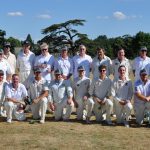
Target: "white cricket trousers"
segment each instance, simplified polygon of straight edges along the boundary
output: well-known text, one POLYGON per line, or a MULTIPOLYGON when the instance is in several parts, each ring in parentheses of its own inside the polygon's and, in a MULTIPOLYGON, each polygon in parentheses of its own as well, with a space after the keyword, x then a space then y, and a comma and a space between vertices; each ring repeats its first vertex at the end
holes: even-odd
POLYGON ((5 106, 7 116, 7 120, 10 120, 8 119, 12 120, 12 118, 14 118, 18 120, 22 121, 26 119, 24 112, 21 112, 17 111, 17 106, 18 108, 17 104, 14 103, 10 101, 6 101, 4 104, 4 108, 5 106))
POLYGON ((90 118, 91 116, 94 105, 94 103, 93 99, 90 98, 86 100, 86 101, 82 99, 77 99, 76 101, 78 105, 77 110, 76 108, 77 112, 77 119, 79 120, 83 120, 83 111, 86 107, 87 108, 86 112, 87 110, 87 116, 85 117, 90 118))
POLYGON ((116 117, 117 123, 124 123, 124 120, 129 121, 129 118, 131 114, 131 111, 133 108, 132 104, 130 102, 124 105, 121 105, 118 100, 114 99, 114 106, 116 117))
POLYGON ((39 101, 39 102, 35 104, 36 103, 32 103, 31 107, 31 111, 33 116, 33 119, 39 119, 40 117, 40 119, 45 121, 46 112, 47 108, 47 105, 48 101, 46 97, 45 97, 43 98, 39 101))
POLYGON ((99 122, 103 120, 103 116, 102 116, 105 112, 106 114, 106 121, 111 121, 111 115, 110 117, 113 108, 113 104, 111 100, 109 99, 105 99, 105 104, 104 105, 100 105, 96 100, 95 102, 93 110, 96 118, 96 121, 99 122))
POLYGON ((140 103, 135 103, 134 106, 135 112, 136 122, 141 125, 142 124, 144 119, 144 115, 146 111, 150 111, 150 102, 146 102, 142 104, 141 103, 139 104, 140 103))
POLYGON ((62 119, 64 120, 68 120, 69 119, 72 112, 74 106, 73 102, 69 105, 68 103, 67 105, 67 100, 63 101, 59 102, 61 103, 56 103, 54 104, 56 108, 55 107, 54 116, 56 121, 58 121, 62 119), (65 115, 64 112, 64 108, 66 108, 65 115))

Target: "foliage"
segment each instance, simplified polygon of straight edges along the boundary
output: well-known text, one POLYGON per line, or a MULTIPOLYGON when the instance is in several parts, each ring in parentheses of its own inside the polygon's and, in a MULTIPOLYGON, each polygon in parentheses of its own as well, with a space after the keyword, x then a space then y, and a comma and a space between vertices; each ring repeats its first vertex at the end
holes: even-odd
POLYGON ((43 34, 47 35, 37 43, 40 43, 45 42, 49 44, 51 48, 55 50, 60 48, 65 45, 68 45, 73 54, 74 54, 78 46, 74 40, 75 39, 79 39, 83 38, 87 36, 86 34, 82 34, 77 31, 77 30, 72 27, 75 26, 83 26, 85 21, 86 20, 77 19, 73 19, 75 20, 70 20, 63 23, 55 24, 54 24, 42 30, 42 34, 43 34))
MULTIPOLYGON (((141 46, 146 46, 149 50, 150 48, 150 33, 145 33, 141 31, 139 31, 136 35, 132 36, 127 34, 122 36, 117 37, 109 38, 105 35, 99 35, 97 38, 93 39, 89 39, 87 35, 79 33, 76 29, 72 28, 75 26, 83 26, 85 21, 86 20, 74 19, 75 20, 70 20, 63 23, 55 24, 48 27, 42 30, 42 33, 46 35, 43 39, 41 39, 36 45, 32 39, 30 34, 28 34, 26 40, 30 41, 32 44, 32 49, 36 55, 40 54, 39 44, 43 42, 47 42, 49 44, 51 52, 53 53, 57 53, 62 46, 66 45, 71 49, 73 56, 78 49, 78 47, 81 43, 87 47, 87 52, 93 57, 95 56, 97 47, 101 47, 105 49, 106 53, 106 55, 113 59, 117 56, 117 49, 120 47, 124 48, 126 52, 126 57, 130 59, 131 59, 135 58, 138 54, 139 50, 141 46)), ((0 48, 3 48, 3 45, 5 41, 9 41, 10 42, 12 46, 12 50, 14 50, 14 47, 19 47, 22 45, 21 44, 20 40, 16 39, 17 38, 10 37, 7 39, 5 39, 6 31, 2 30, 0 30, 0 48)))

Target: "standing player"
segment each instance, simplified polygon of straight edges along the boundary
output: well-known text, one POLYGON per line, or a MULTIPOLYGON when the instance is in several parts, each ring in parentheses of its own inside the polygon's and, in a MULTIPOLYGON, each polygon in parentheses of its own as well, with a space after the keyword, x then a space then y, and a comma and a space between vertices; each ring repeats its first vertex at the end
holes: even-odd
POLYGON ((73 58, 74 70, 74 74, 73 72, 74 79, 78 77, 78 72, 77 68, 82 65, 83 67, 84 65, 85 71, 85 76, 88 77, 90 76, 90 72, 91 68, 92 60, 91 56, 87 55, 86 52, 86 47, 84 45, 80 45, 79 48, 79 55, 74 56, 73 58))

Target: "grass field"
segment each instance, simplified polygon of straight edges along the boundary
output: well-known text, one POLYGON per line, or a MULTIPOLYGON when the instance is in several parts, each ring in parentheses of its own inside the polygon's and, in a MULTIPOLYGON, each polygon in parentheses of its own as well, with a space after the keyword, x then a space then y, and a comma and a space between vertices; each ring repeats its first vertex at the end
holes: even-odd
MULTIPOLYGON (((51 114, 48 114, 46 120, 46 124, 40 124, 37 122, 30 125, 28 121, 22 122, 14 121, 10 124, 6 123, 4 118, 0 118, 0 150, 5 150, 10 149, 21 150, 34 149, 39 150, 43 149, 50 150, 71 150, 75 149, 79 150, 96 149, 102 150, 106 149, 111 150, 148 150, 150 147, 150 128, 147 128, 144 126, 140 128, 136 128, 135 124, 131 122, 131 128, 126 128, 123 126, 106 126, 96 123, 94 117, 92 117, 93 123, 90 125, 84 124, 84 122, 77 122, 75 119, 75 115, 72 115, 70 122, 55 122, 53 119, 51 114)), ((30 119, 30 117, 27 118, 30 119)))

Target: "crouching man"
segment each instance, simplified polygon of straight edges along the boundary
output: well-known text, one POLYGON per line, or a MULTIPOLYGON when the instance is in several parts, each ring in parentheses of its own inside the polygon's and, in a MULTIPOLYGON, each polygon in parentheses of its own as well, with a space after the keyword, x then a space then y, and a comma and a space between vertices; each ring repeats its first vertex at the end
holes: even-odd
POLYGON ((49 95, 50 107, 53 112, 54 110, 54 116, 56 121, 58 121, 62 119, 65 121, 69 120, 73 107, 73 99, 72 101, 73 94, 72 89, 69 82, 68 81, 63 79, 62 76, 62 72, 59 70, 55 70, 54 75, 55 75, 55 79, 50 83, 49 90, 49 95), (64 108, 66 108, 65 115, 64 112, 64 108))
POLYGON ((24 99, 27 98, 28 94, 26 89, 24 85, 20 83, 19 82, 19 78, 18 74, 13 74, 12 79, 12 83, 11 83, 7 85, 6 84, 5 92, 5 96, 6 100, 4 104, 6 110, 7 118, 7 122, 11 124, 12 118, 13 117, 18 120, 22 121, 26 119, 25 116, 23 108, 24 108, 25 102, 24 104, 24 99))
POLYGON ((105 65, 101 65, 99 68, 99 78, 92 81, 91 87, 90 88, 89 93, 92 97, 95 103, 94 106, 93 110, 96 117, 96 121, 99 122, 103 121, 103 116, 102 116, 105 112, 106 114, 106 122, 108 125, 112 125, 112 124, 111 120, 110 115, 112 111, 113 105, 112 101, 109 98, 109 97, 111 93, 111 88, 112 82, 106 75, 106 67, 105 65))
POLYGON ((131 113, 132 107, 131 101, 133 94, 132 81, 126 78, 126 67, 123 65, 121 65, 118 69, 119 75, 119 79, 114 80, 114 81, 112 85, 112 90, 111 88, 112 95, 114 102, 114 106, 118 124, 122 123, 126 126, 124 127, 129 127, 129 117, 131 113))
POLYGON ((137 80, 135 83, 135 90, 134 105, 136 120, 136 124, 137 122, 138 126, 141 126, 142 124, 144 119, 144 115, 148 113, 149 111, 150 113, 150 80, 148 79, 148 75, 145 69, 142 69, 140 72, 140 78, 142 79, 137 80))
POLYGON ((90 123, 90 119, 94 104, 94 103, 93 99, 89 99, 89 94, 88 94, 91 83, 90 79, 86 77, 85 76, 85 70, 84 66, 79 66, 78 69, 78 76, 79 77, 75 78, 73 87, 75 94, 75 101, 77 104, 77 120, 82 120, 83 118, 83 110, 86 109, 86 105, 87 106, 87 110, 86 123, 90 123))
POLYGON ((49 90, 45 80, 42 78, 40 69, 36 68, 35 70, 34 68, 34 78, 29 82, 28 91, 29 98, 30 98, 32 103, 31 106, 31 110, 33 115, 33 119, 39 119, 40 117, 40 123, 45 123, 45 117, 47 108, 48 98, 47 100, 48 94, 48 92, 49 90))

